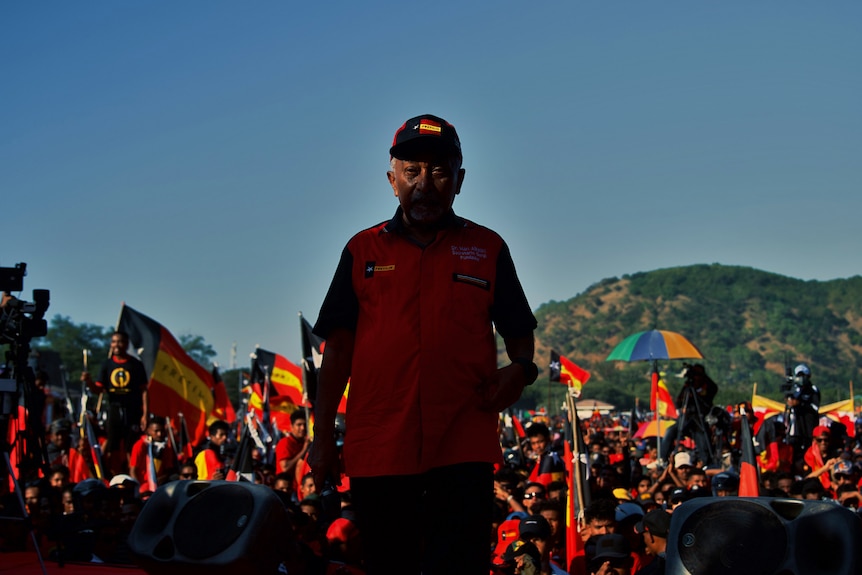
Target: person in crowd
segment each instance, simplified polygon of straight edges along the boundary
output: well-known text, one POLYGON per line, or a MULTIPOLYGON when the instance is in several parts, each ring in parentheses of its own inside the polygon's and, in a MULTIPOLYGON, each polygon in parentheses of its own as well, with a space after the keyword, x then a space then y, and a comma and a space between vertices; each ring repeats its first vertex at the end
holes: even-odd
POLYGON ((165 429, 166 421, 164 417, 152 416, 148 422, 145 434, 133 445, 130 457, 129 475, 144 487, 144 491, 153 492, 159 486, 167 482, 176 471, 177 459, 172 447, 168 443, 165 438, 165 429))
MULTIPOLYGON (((311 440, 307 432, 307 422, 305 411, 297 408, 290 416, 290 429, 277 443, 275 453, 277 473, 289 473, 291 478, 295 477, 297 463, 304 458, 311 444, 311 440)), ((292 479, 291 488, 294 483, 294 479, 292 479)))
POLYGON ((820 395, 819 389, 811 382, 811 370, 806 364, 799 364, 794 369, 793 376, 785 390, 785 408, 784 417, 786 442, 793 448, 793 461, 795 462, 802 458, 810 446, 815 435, 813 430, 818 426, 820 395))
POLYGON ((227 461, 224 452, 224 447, 228 439, 228 434, 231 426, 223 420, 215 420, 208 427, 209 437, 208 445, 196 455, 194 460, 197 471, 197 478, 201 480, 222 480, 228 477, 227 461))
POLYGON ((645 550, 648 555, 652 556, 653 560, 643 567, 635 572, 635 575, 665 575, 667 541, 669 536, 671 520, 671 514, 664 510, 659 509, 648 512, 635 527, 635 531, 642 537, 645 550))
POLYGON ((131 447, 136 442, 147 425, 148 405, 148 397, 147 392, 148 378, 143 365, 139 360, 128 353, 129 339, 127 332, 115 331, 110 340, 110 356, 102 365, 98 380, 93 381, 88 371, 83 372, 81 379, 94 394, 105 393, 108 399, 107 440, 104 451, 110 470, 112 474, 123 473, 128 470, 131 447))
POLYGON ((590 575, 632 575, 632 560, 630 547, 626 538, 618 534, 607 534, 598 537, 595 543, 595 553, 588 563, 590 575))
POLYGON ((533 361, 535 319, 520 284, 506 244, 495 232, 455 215, 452 205, 464 182, 461 145, 454 126, 437 116, 425 115, 410 119, 394 134, 388 178, 399 205, 392 219, 356 234, 346 245, 313 332, 327 341, 318 380, 314 438, 309 460, 317 486, 338 481, 341 472, 335 433, 336 410, 350 378, 350 395, 347 405, 348 433, 344 436, 343 461, 351 486, 369 575, 398 572, 450 573, 454 565, 467 574, 487 571, 487 541, 494 511, 488 500, 493 484, 493 465, 503 463, 497 432, 499 412, 513 404, 539 373, 533 361), (498 369, 494 328, 513 363, 498 369), (459 510, 459 522, 439 510, 450 506, 459 510), (386 495, 400 504, 381 508, 379 501, 386 495), (417 521, 426 527, 416 531, 417 521))
POLYGON ((830 474, 834 466, 840 461, 840 457, 835 457, 830 450, 831 433, 829 428, 825 426, 816 426, 813 431, 813 439, 811 444, 803 456, 801 471, 805 474, 805 478, 815 478, 819 480, 825 490, 831 489, 831 479, 830 474))
POLYGON ((544 423, 533 423, 525 430, 529 440, 531 460, 535 462, 531 470, 529 478, 531 482, 539 483, 546 487, 554 481, 564 481, 566 474, 565 463, 557 453, 551 450, 551 436, 549 428, 544 423))

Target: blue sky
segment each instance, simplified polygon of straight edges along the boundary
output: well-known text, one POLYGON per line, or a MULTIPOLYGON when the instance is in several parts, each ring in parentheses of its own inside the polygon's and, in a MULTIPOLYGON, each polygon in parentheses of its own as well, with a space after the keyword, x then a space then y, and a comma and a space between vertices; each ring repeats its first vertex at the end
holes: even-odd
POLYGON ((177 2, 54 1, 0 3, 0 122, 1 266, 29 263, 24 298, 36 287, 52 290, 50 316, 67 315, 75 322, 114 326, 123 301, 179 333, 201 334, 228 366, 233 341, 242 366, 256 345, 299 359, 298 312, 314 322, 344 243, 357 231, 390 217, 397 204, 385 179, 391 135, 406 118, 423 113, 438 114, 454 124, 462 138, 467 176, 455 211, 499 231, 509 244, 531 305, 570 298, 606 277, 696 263, 742 265, 803 279, 827 280, 860 274, 859 215, 862 211, 862 4, 857 1, 597 2, 437 2, 418 9, 402 2, 323 3, 191 1, 177 2))

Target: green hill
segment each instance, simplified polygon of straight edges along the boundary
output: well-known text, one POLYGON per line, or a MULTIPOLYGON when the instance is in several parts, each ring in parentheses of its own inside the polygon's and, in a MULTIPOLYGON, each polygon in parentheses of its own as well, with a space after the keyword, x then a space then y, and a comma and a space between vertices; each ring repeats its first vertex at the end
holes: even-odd
MULTIPOLYGON (((547 385, 547 367, 551 348, 593 373, 582 396, 606 400, 624 409, 634 405, 636 396, 643 402, 649 399, 649 363, 630 364, 604 361, 613 348, 628 335, 648 329, 671 330, 687 336, 703 353, 706 370, 719 386, 718 403, 730 403, 750 398, 755 381, 758 393, 780 400, 786 363, 808 363, 812 370, 812 380, 821 388, 823 404, 848 398, 850 381, 858 384, 862 361, 862 276, 824 282, 799 280, 750 268, 714 264, 671 268, 605 279, 567 301, 546 303, 537 310, 537 363, 545 372, 524 397, 525 403, 547 405, 549 388, 553 413, 563 393, 560 384, 547 385)), ((659 362, 671 392, 675 394, 683 381, 674 376, 683 369, 682 361, 659 362)))

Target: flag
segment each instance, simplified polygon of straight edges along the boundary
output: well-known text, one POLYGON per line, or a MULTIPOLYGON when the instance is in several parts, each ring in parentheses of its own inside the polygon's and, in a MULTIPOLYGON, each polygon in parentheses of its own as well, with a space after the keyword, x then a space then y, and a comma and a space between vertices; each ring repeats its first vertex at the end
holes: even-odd
POLYGON ((307 397, 312 403, 316 400, 317 386, 317 375, 322 363, 322 356, 324 344, 324 340, 313 333, 313 327, 300 313, 301 333, 303 380, 307 397))
POLYGON ((286 398, 296 405, 306 405, 303 400, 302 371, 299 367, 283 356, 269 351, 257 348, 253 356, 251 381, 263 386, 266 381, 266 377, 268 373, 271 386, 269 390, 262 387, 261 390, 265 399, 268 390, 270 399, 275 397, 286 398))
POLYGON ((760 488, 759 466, 755 453, 751 429, 746 411, 741 410, 740 417, 740 433, 741 453, 739 469, 740 482, 738 495, 741 497, 755 497, 759 496, 760 488))
POLYGON ((757 419, 754 428, 754 434, 759 433, 764 421, 769 418, 774 416, 783 414, 786 406, 782 403, 754 393, 752 396, 751 405, 753 411, 757 419))
POLYGON ((661 417, 669 419, 677 419, 678 415, 673 398, 664 381, 657 372, 653 372, 653 377, 657 379, 655 383, 655 396, 651 400, 651 409, 655 410, 656 406, 661 417))
MULTIPOLYGON (((310 323, 301 315, 301 329, 303 353, 303 371, 305 384, 306 396, 312 403, 316 400, 318 382, 317 377, 322 362, 325 345, 325 340, 314 334, 310 323)), ((347 384, 340 400, 336 413, 345 414, 350 383, 349 379, 347 384)))
POLYGON ((550 374, 550 381, 555 382, 559 382, 567 385, 575 391, 576 396, 579 396, 583 385, 589 380, 591 374, 563 356, 552 350, 551 353, 551 361, 549 366, 550 374))
POLYGON ((580 531, 579 517, 582 517, 585 508, 589 503, 588 471, 587 452, 580 426, 577 410, 572 399, 569 403, 569 418, 566 424, 566 441, 564 441, 564 459, 567 470, 566 478, 568 491, 566 510, 566 562, 571 562, 573 558, 584 553, 584 546, 580 531))
POLYGON ((180 413, 184 414, 190 428, 190 433, 195 443, 205 438, 207 431, 207 417, 211 414, 214 405, 213 394, 214 384, 212 374, 192 359, 168 330, 159 323, 124 304, 118 324, 118 330, 128 333, 131 344, 139 351, 139 356, 149 376, 148 395, 149 411, 157 416, 170 417, 180 413))
POLYGON ((214 384, 213 392, 214 398, 213 416, 229 423, 236 422, 236 413, 232 404, 228 396, 225 384, 216 365, 214 365, 212 371, 212 376, 214 384))

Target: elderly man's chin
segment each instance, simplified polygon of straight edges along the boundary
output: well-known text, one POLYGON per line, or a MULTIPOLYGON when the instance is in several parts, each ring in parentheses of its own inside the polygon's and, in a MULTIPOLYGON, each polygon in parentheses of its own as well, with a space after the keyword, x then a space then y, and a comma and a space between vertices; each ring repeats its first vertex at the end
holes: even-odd
POLYGON ((419 227, 434 227, 443 217, 448 211, 438 206, 413 206, 408 213, 408 220, 411 225, 419 227))

